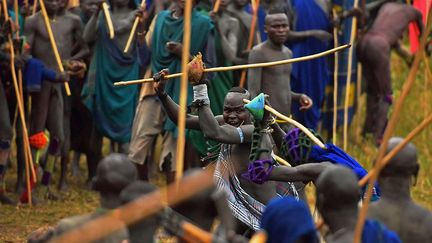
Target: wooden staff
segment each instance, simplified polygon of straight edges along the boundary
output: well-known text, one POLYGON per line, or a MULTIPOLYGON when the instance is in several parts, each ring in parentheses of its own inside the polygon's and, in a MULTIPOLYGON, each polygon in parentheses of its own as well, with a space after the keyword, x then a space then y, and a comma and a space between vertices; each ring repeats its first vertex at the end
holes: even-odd
MULTIPOLYGON (((141 18, 137 16, 135 19, 130 33, 124 50, 124 53, 127 53, 129 49, 133 39, 135 35, 136 29, 138 25, 140 19, 141 18)), ((146 0, 142 0, 140 6, 144 8, 146 7, 146 0)))
MULTIPOLYGON (((250 64, 238 65, 227 67, 217 67, 205 69, 204 68, 204 72, 220 72, 238 70, 243 69, 268 67, 272 66, 289 64, 313 59, 328 55, 342 50, 351 47, 351 44, 346 44, 326 51, 311 55, 295 58, 277 61, 261 63, 250 64)), ((114 83, 115 86, 121 86, 126 85, 139 84, 147 82, 154 82, 153 78, 146 78, 148 79, 143 79, 128 81, 122 81, 114 83)), ((166 75, 164 79, 168 79, 180 77, 183 73, 176 73, 174 74, 166 75)))
POLYGON ((426 27, 420 42, 420 47, 417 51, 416 55, 408 76, 402 88, 400 96, 396 101, 396 104, 391 117, 388 122, 377 157, 377 161, 375 164, 374 169, 376 172, 372 175, 368 185, 367 191, 365 196, 366 200, 363 201, 363 205, 360 212, 357 222, 355 230, 354 239, 354 243, 360 243, 363 230, 364 223, 366 218, 368 208, 374 185, 377 179, 382 168, 382 160, 386 151, 389 140, 398 121, 402 106, 415 80, 416 76, 424 50, 427 38, 430 32, 430 27, 432 23, 432 11, 429 11, 428 19, 426 27))
MULTIPOLYGON (((384 168, 397 153, 404 148, 406 144, 408 144, 411 140, 428 126, 432 121, 432 114, 431 114, 425 118, 420 124, 407 135, 405 139, 387 154, 383 159, 380 166, 382 168, 384 168)), ((376 172, 376 170, 372 169, 368 174, 359 181, 359 186, 364 186, 371 178, 376 172)))
POLYGON ((354 124, 356 124, 356 128, 355 135, 356 141, 357 143, 358 139, 361 135, 360 136, 361 131, 361 127, 360 125, 361 121, 360 110, 363 104, 362 103, 361 96, 362 76, 362 66, 360 62, 358 62, 357 65, 357 85, 356 89, 357 93, 357 98, 356 111, 357 113, 355 117, 356 121, 354 124))
MULTIPOLYGON (((60 72, 64 72, 64 68, 58 50, 54 37, 50 24, 48 15, 43 0, 39 0, 40 2, 41 11, 43 16, 45 25, 50 41, 52 49, 54 53, 55 58, 59 68, 60 72)), ((71 94, 70 90, 69 85, 66 81, 64 84, 67 96, 70 96, 71 94)))
POLYGON ((108 4, 105 2, 103 2, 102 5, 102 7, 108 29, 109 33, 110 39, 113 39, 115 37, 113 25, 110 13, 108 4))
POLYGON ((213 12, 216 13, 219 11, 219 7, 220 7, 221 0, 216 0, 216 1, 213 8, 213 12))
MULTIPOLYGON (((257 19, 257 16, 259 8, 259 4, 260 0, 251 0, 252 3, 256 2, 254 3, 256 4, 252 4, 253 8, 253 14, 250 29, 248 42, 247 49, 248 51, 252 48, 253 42, 255 35, 256 32, 255 31, 257 19)), ((240 83, 239 81, 240 87, 244 87, 246 78, 246 70, 243 70, 241 74, 240 83)))
POLYGON ((179 108, 180 106, 177 126, 178 132, 176 152, 176 182, 177 186, 183 174, 184 162, 185 139, 186 119, 187 104, 188 82, 188 65, 190 54, 189 49, 190 51, 191 25, 192 0, 185 0, 184 17, 184 25, 183 42, 181 76, 180 87, 179 108))
MULTIPOLYGON (((18 4, 18 0, 14 0, 14 5, 15 19, 15 23, 17 28, 19 29, 20 25, 19 27, 19 18, 18 14, 19 16, 18 10, 19 12, 18 8, 19 8, 18 4)), ((19 38, 19 32, 17 29, 16 34, 16 38, 19 38)))
POLYGON ((285 160, 279 156, 273 153, 271 155, 275 161, 282 165, 286 166, 291 167, 290 163, 289 163, 285 160))
POLYGON ((108 4, 105 2, 103 2, 102 5, 102 7, 104 15, 108 29, 108 32, 111 40, 112 39, 116 36, 115 35, 112 20, 111 15, 110 13, 108 4))
MULTIPOLYGON (((344 113, 343 134, 343 149, 345 150, 347 149, 348 133, 348 113, 349 97, 351 85, 352 65, 353 52, 354 50, 352 47, 349 51, 348 56, 348 66, 346 83, 346 87, 344 105, 344 113)), ((352 22, 350 39, 350 43, 354 43, 356 37, 357 25, 357 17, 353 17, 352 22)), ((359 0, 355 0, 354 3, 354 8, 358 7, 359 0)))
MULTIPOLYGON (((10 47, 10 67, 15 93, 17 100, 18 108, 21 121, 23 130, 23 136, 25 149, 24 153, 31 154, 30 146, 25 146, 27 141, 27 145, 29 145, 28 138, 28 134, 25 121, 24 110, 22 102, 20 95, 15 67, 15 54, 13 42, 11 34, 8 34, 8 40, 10 47)), ((36 182, 36 174, 34 170, 33 163, 32 159, 26 161, 30 162, 26 166, 26 176, 28 193, 29 199, 29 205, 32 206, 31 198, 31 194, 30 175, 29 170, 31 170, 34 182, 36 182)), ((8 11, 7 4, 5 0, 3 0, 2 3, 4 14, 5 21, 9 21, 9 16, 8 11)))
MULTIPOLYGON (((310 132, 308 128, 305 127, 301 124, 293 119, 286 116, 280 113, 273 108, 267 105, 265 105, 265 109, 281 119, 285 120, 289 123, 297 127, 301 130, 315 143, 322 148, 324 149, 327 147, 321 141, 310 132)), ((251 102, 250 101, 246 99, 243 99, 243 102, 247 104, 251 102)))
MULTIPOLYGON (((67 232, 52 240, 51 242, 63 242, 67 243, 72 242, 90 242, 95 241, 122 228, 126 225, 129 225, 137 222, 162 210, 166 206, 161 202, 163 197, 161 190, 158 190, 147 195, 145 195, 132 202, 111 211, 93 220, 88 222, 73 230, 67 232)), ((208 188, 213 185, 213 174, 212 170, 205 170, 182 179, 181 183, 178 185, 172 184, 168 186, 167 191, 170 196, 167 203, 169 206, 177 204, 208 188)))
MULTIPOLYGON (((337 118, 338 108, 337 104, 338 94, 338 69, 339 65, 338 60, 338 52, 334 52, 334 73, 333 77, 334 81, 333 100, 333 121, 332 134, 332 138, 333 144, 337 145, 337 118)), ((338 42, 338 29, 335 24, 333 29, 333 33, 334 45, 335 47, 339 45, 338 42)), ((336 16, 337 14, 336 10, 333 7, 333 16, 336 16)))

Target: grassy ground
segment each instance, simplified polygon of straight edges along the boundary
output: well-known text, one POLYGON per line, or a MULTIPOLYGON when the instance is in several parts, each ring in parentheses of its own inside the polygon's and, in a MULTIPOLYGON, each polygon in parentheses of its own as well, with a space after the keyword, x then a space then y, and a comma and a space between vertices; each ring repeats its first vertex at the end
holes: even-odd
MULTIPOLYGON (((63 200, 56 202, 50 202, 30 208, 24 205, 14 207, 10 206, 0 205, 0 242, 21 242, 25 240, 27 235, 38 228, 53 225, 62 218, 74 215, 92 212, 97 206, 97 198, 96 194, 85 189, 85 178, 69 178, 69 189, 66 193, 62 193, 63 200)), ((405 136, 428 114, 432 113, 432 82, 431 77, 428 84, 425 83, 425 70, 422 65, 417 76, 416 82, 407 100, 404 105, 395 133, 398 136, 405 136)), ((428 127, 424 132, 414 139, 414 143, 418 148, 421 167, 420 174, 416 185, 413 189, 413 198, 422 205, 432 210, 432 167, 429 162, 432 151, 432 146, 429 141, 432 135, 432 127, 428 127)), ((367 168, 370 168, 375 157, 377 150, 373 143, 369 141, 361 139, 358 135, 361 127, 359 124, 363 122, 364 112, 364 107, 360 113, 360 118, 359 123, 355 122, 350 128, 350 134, 348 152, 367 168)), ((398 97, 402 86, 408 74, 408 68, 399 58, 393 57, 393 74, 392 76, 395 101, 398 97)), ((15 180, 13 173, 16 169, 12 168, 8 173, 7 178, 7 188, 11 189, 15 180)), ((309 193, 310 201, 314 200, 313 195, 309 193)), ((341 141, 341 135, 339 132, 339 141, 341 141)), ((84 167, 84 163, 80 164, 84 167)))

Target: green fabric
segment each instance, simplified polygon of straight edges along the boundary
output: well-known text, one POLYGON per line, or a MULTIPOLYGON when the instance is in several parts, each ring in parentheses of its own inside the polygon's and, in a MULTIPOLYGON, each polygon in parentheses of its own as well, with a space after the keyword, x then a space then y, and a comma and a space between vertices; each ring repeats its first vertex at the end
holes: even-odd
MULTIPOLYGON (((231 89, 234 83, 233 72, 217 72, 214 78, 211 82, 208 92, 210 101, 210 105, 214 115, 219 115, 223 113, 223 109, 224 99, 230 88, 231 89)), ((190 130, 187 134, 189 141, 191 141, 198 153, 202 156, 208 152, 208 148, 217 144, 216 142, 209 140, 205 139, 203 133, 200 131, 194 130, 190 130)), ((215 37, 215 48, 217 61, 217 66, 230 66, 233 64, 227 60, 223 53, 222 49, 221 40, 219 33, 220 32, 216 32, 215 37)))
POLYGON ((95 46, 94 53, 89 69, 88 76, 82 92, 82 98, 84 103, 91 112, 98 130, 105 136, 117 142, 124 143, 129 142, 131 135, 131 130, 134 116, 138 93, 138 86, 134 85, 118 87, 114 87, 113 83, 119 81, 125 81, 139 78, 139 65, 136 57, 129 54, 123 54, 122 50, 115 39, 109 39, 105 24, 105 20, 101 20, 98 30, 99 31, 95 46))
MULTIPOLYGON (((151 65, 152 65, 152 72, 156 73, 165 68, 169 69, 170 73, 176 73, 181 72, 181 59, 173 54, 169 53, 166 47, 166 43, 170 41, 180 42, 181 43, 183 39, 183 18, 173 18, 170 10, 166 10, 159 13, 155 24, 155 28, 153 33, 151 65)), ((190 54, 195 55, 200 52, 204 55, 206 54, 204 53, 208 38, 213 28, 210 18, 201 14, 197 11, 193 9, 191 19, 192 28, 191 39, 190 54)), ((177 103, 179 102, 180 88, 180 80, 178 77, 167 82, 165 89, 168 95, 177 103)), ((166 130, 177 134, 177 126, 168 118, 163 128, 166 130)), ((189 83, 188 88, 188 96, 187 103, 192 103, 193 93, 192 87, 189 83)))

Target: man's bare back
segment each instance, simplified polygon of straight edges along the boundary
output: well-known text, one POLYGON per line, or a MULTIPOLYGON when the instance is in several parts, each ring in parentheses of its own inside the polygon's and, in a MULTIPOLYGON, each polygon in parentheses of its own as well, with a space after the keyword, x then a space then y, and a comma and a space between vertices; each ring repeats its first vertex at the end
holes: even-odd
MULTIPOLYGON (((382 6, 374 23, 370 31, 376 32, 386 37, 390 44, 392 45, 396 44, 406 30, 409 23, 413 21, 417 21, 421 23, 422 19, 422 16, 420 12, 414 8, 405 4, 395 3, 387 3, 382 6)), ((419 26, 423 26, 420 23, 419 26)))

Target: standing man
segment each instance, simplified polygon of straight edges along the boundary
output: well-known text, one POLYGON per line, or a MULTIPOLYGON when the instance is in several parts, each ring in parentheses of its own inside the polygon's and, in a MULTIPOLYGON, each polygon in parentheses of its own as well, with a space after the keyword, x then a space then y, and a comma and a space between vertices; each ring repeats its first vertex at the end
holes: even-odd
MULTIPOLYGON (((291 91, 290 79, 291 71, 291 65, 280 65, 271 67, 250 69, 248 72, 248 87, 252 98, 262 92, 267 94, 271 94, 270 98, 270 102, 274 108, 283 114, 289 116, 291 113, 291 101, 293 100, 300 103, 300 110, 309 109, 313 103, 311 99, 306 94, 299 94, 291 91)), ((288 59, 292 57, 292 53, 284 44, 288 36, 289 30, 289 26, 288 19, 285 13, 270 13, 266 16, 265 23, 265 29, 269 38, 264 42, 254 47, 250 53, 249 58, 249 63, 256 63, 276 61, 288 59)))
MULTIPOLYGON (((63 89, 63 84, 47 82, 42 82, 42 86, 40 92, 35 92, 31 94, 32 98, 32 104, 30 118, 30 138, 41 138, 46 127, 50 133, 50 143, 48 149, 48 154, 42 179, 42 184, 47 190, 48 199, 53 195, 49 189, 50 180, 53 169, 56 156, 60 155, 61 145, 64 138, 63 115, 64 117, 63 89)), ((82 58, 88 53, 88 49, 82 38, 82 26, 79 17, 65 10, 66 4, 66 0, 46 0, 45 5, 54 37, 56 41, 60 57, 65 62, 82 58), (77 50, 74 55, 72 50, 77 50)), ((30 52, 32 56, 39 59, 50 69, 58 71, 58 68, 50 42, 42 13, 39 12, 28 18, 25 24, 24 32, 30 47, 30 52)))
POLYGON ((406 59, 410 60, 411 56, 408 52, 403 50, 399 41, 403 34, 407 29, 410 22, 416 22, 421 34, 423 29, 422 16, 420 12, 414 8, 404 4, 392 2, 388 2, 382 6, 375 21, 369 31, 360 39, 357 47, 358 57, 363 66, 364 74, 366 82, 367 102, 366 109, 366 119, 364 127, 363 134, 371 133, 378 143, 386 127, 387 119, 387 114, 392 101, 390 58, 391 49, 393 48, 406 59))

